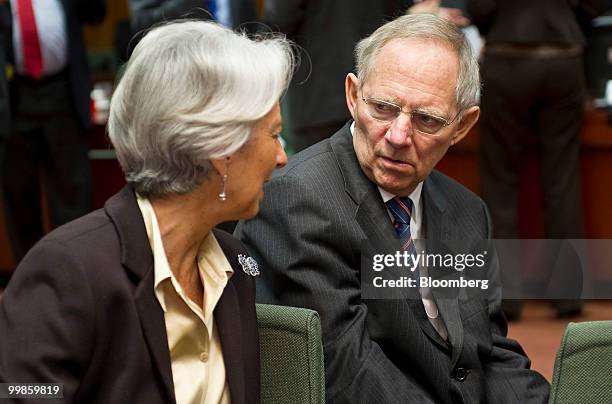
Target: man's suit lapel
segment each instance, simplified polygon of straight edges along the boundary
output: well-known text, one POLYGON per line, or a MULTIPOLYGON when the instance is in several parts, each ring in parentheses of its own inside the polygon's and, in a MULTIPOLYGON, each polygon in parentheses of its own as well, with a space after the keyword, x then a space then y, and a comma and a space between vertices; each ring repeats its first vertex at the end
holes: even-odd
MULTIPOLYGON (((433 253, 447 250, 444 244, 450 239, 450 222, 449 211, 446 199, 442 190, 438 188, 435 182, 431 180, 431 175, 424 183, 422 194, 424 211, 423 225, 425 226, 427 253, 433 253)), ((463 327, 461 321, 458 301, 457 297, 451 298, 440 295, 434 287, 432 290, 437 307, 447 329, 449 336, 449 341, 452 346, 452 361, 453 367, 456 362, 461 352, 463 345, 463 327)), ((430 276, 436 278, 435 269, 430 272, 430 276)))
POLYGON ((379 240, 396 238, 396 234, 392 226, 388 215, 375 184, 365 176, 359 164, 354 151, 350 129, 350 121, 341 130, 338 134, 331 139, 331 147, 338 160, 345 184, 345 191, 356 205, 355 218, 368 240, 379 240))
POLYGON ((167 335, 163 311, 154 293, 154 264, 145 226, 132 189, 127 185, 121 192, 110 199, 105 205, 105 210, 113 222, 121 240, 121 261, 136 284, 135 301, 143 333, 153 362, 170 403, 175 403, 175 397, 167 335))
MULTIPOLYGON (((355 154, 350 131, 350 121, 341 130, 340 134, 331 138, 331 147, 338 160, 345 184, 345 190, 354 202, 356 206, 355 219, 364 233, 366 239, 376 251, 379 241, 397 240, 397 235, 393 227, 377 186, 364 175, 355 154)), ((383 302, 391 305, 398 304, 402 306, 403 312, 410 313, 410 322, 404 326, 410 327, 418 325, 429 338, 444 349, 448 349, 448 347, 433 328, 427 321, 419 321, 412 307, 413 303, 422 304, 417 289, 413 289, 408 292, 413 292, 408 299, 400 300, 389 299, 383 302)), ((377 304, 377 300, 367 301, 368 305, 377 304)), ((382 251, 385 247, 379 247, 378 251, 382 251)), ((401 248, 399 242, 397 248, 401 248)))

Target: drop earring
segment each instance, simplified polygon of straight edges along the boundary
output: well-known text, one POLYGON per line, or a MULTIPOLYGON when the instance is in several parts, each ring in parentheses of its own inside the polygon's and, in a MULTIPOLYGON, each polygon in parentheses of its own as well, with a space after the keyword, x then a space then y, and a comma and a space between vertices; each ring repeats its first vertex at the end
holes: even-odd
POLYGON ((226 187, 227 178, 227 174, 223 174, 222 177, 222 182, 221 191, 218 195, 218 197, 221 202, 225 202, 227 200, 226 187))

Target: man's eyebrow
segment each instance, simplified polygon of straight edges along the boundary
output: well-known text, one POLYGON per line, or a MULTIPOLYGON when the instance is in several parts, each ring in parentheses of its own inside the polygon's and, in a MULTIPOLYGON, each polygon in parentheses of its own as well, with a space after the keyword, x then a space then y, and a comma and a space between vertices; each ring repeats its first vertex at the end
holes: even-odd
POLYGON ((417 112, 423 113, 437 117, 446 119, 448 115, 440 111, 428 108, 418 107, 416 107, 412 109, 412 111, 417 112))
MULTIPOLYGON (((366 99, 370 99, 376 101, 393 105, 402 109, 403 110, 407 109, 400 99, 394 97, 378 96, 373 94, 369 97, 366 97, 366 99)), ((412 111, 424 113, 430 115, 440 118, 446 119, 449 115, 442 111, 429 107, 416 106, 409 109, 412 111)))
MULTIPOLYGON (((410 109, 411 111, 423 113, 434 116, 440 118, 446 118, 447 114, 446 114, 441 111, 427 107, 422 107, 418 106, 410 109)), ((383 98, 375 97, 370 97, 372 100, 393 105, 404 110, 405 108, 401 107, 401 103, 398 103, 397 100, 391 100, 383 98)))
POLYGON ((386 103, 392 104, 398 106, 399 104, 397 99, 393 99, 386 97, 370 96, 372 97, 366 97, 373 100, 386 103))

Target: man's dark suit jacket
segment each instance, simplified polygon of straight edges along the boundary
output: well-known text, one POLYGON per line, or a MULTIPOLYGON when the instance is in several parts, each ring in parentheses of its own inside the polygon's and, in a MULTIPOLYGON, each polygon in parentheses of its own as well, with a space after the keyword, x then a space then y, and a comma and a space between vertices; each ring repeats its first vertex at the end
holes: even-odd
MULTIPOLYGON (((319 311, 322 321, 325 357, 327 399, 334 403, 545 403, 548 397, 548 384, 542 376, 528 369, 530 362, 519 345, 506 337, 507 326, 500 310, 500 295, 489 300, 474 298, 467 300, 437 299, 437 304, 449 333, 450 345, 433 333, 412 300, 366 300, 361 297, 360 270, 360 246, 362 240, 391 240, 395 232, 377 187, 363 173, 356 158, 348 123, 338 133, 297 155, 266 186, 260 213, 255 219, 240 223, 236 232, 260 264, 263 282, 271 301, 286 305, 306 307, 319 311)), ((446 239, 458 240, 465 251, 479 240, 490 237, 490 224, 486 208, 481 200, 465 188, 435 170, 424 183, 422 195, 427 242, 446 239)))
POLYGON ((265 0, 264 7, 263 22, 270 26, 272 30, 283 32, 300 46, 302 56, 299 68, 294 77, 289 93, 290 118, 292 128, 297 129, 340 122, 339 126, 350 117, 344 95, 344 80, 348 72, 354 71, 354 47, 359 40, 370 34, 386 22, 404 13, 413 2, 409 0, 389 0, 379 1, 357 0, 322 0, 318 1, 298 0, 265 0))
MULTIPOLYGON (((104 19, 106 12, 106 0, 60 0, 65 13, 66 29, 68 44, 68 54, 67 67, 75 109, 80 122, 86 129, 90 124, 90 99, 91 81, 82 29, 82 24, 97 24, 104 19)), ((0 89, 6 86, 5 68, 7 63, 12 63, 13 59, 12 30, 12 23, 9 0, 0 5, 0 44, 3 54, 0 58, 0 89)), ((9 105, 7 92, 0 90, 0 114, 4 114, 9 105)), ((8 134, 9 128, 9 121, 2 120, 0 127, 0 139, 8 134)))
MULTIPOLYGON (((57 229, 48 235, 31 250, 14 273, 0 304, 0 382, 64 383, 64 402, 87 403, 175 403, 170 357, 163 311, 154 294, 154 263, 144 223, 132 189, 127 187, 109 200, 103 208, 57 229)), ((259 347, 254 300, 255 287, 253 278, 245 274, 238 262, 237 255, 246 253, 243 246, 229 234, 215 229, 214 234, 234 271, 214 311, 215 321, 219 331, 232 403, 251 403, 259 401, 259 347)))

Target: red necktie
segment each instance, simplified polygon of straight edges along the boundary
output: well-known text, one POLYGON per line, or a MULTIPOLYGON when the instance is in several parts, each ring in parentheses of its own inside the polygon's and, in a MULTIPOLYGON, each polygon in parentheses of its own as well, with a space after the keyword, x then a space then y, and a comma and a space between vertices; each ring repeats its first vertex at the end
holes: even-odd
POLYGON ((42 56, 41 51, 34 13, 32 5, 32 0, 17 0, 18 12, 21 31, 21 35, 24 61, 25 69, 33 78, 37 79, 41 77, 42 73, 42 56))

